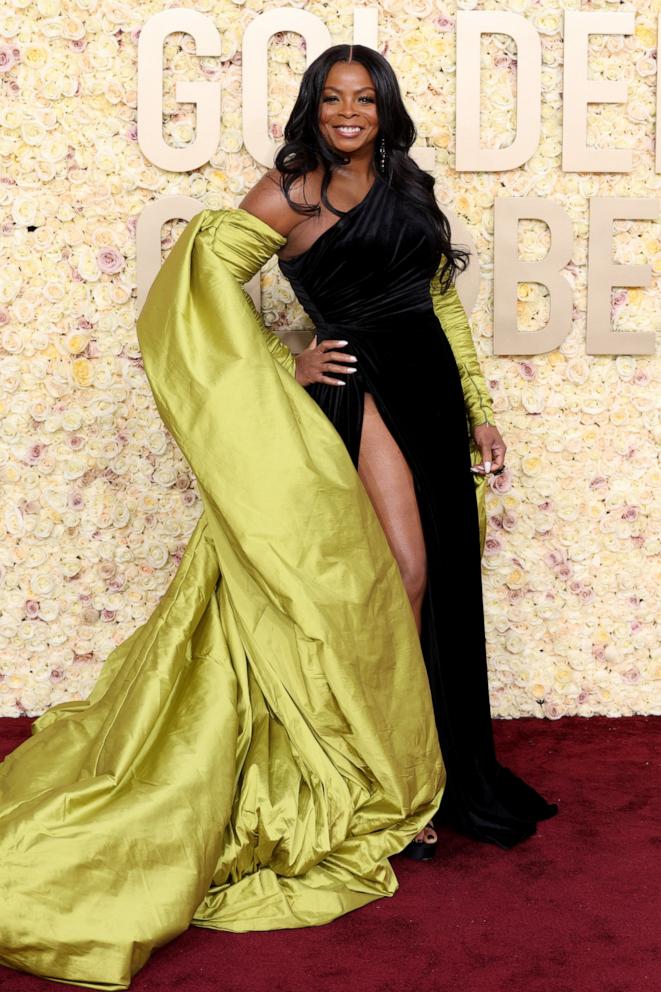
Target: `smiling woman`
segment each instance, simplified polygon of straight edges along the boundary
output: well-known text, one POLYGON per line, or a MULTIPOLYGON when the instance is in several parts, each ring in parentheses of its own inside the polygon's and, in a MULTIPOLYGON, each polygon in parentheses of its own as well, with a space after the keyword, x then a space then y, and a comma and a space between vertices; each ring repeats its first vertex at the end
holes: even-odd
MULTIPOLYGON (((493 421, 492 408, 453 281, 469 257, 451 242, 449 225, 433 194, 434 180, 408 156, 417 132, 404 107, 395 74, 382 56, 366 47, 339 45, 325 51, 307 69, 274 168, 245 197, 240 206, 287 239, 278 251, 280 266, 315 325, 316 333, 308 348, 296 357, 296 377, 332 422, 344 442, 378 516, 401 575, 422 644, 436 712, 436 723, 448 779, 440 814, 473 837, 509 847, 533 833, 537 820, 553 815, 556 808, 496 761, 493 747, 484 638, 480 561, 484 534, 480 532, 466 425, 467 414, 484 462, 478 472, 502 471, 506 447, 493 421), (459 634, 454 624, 469 606, 473 618, 459 634)), ((428 827, 405 850, 412 857, 430 857, 437 838, 428 827)))
POLYGON ((348 63, 336 63, 329 72, 324 85, 319 115, 319 131, 329 144, 353 156, 367 145, 372 146, 377 136, 379 125, 376 103, 376 91, 368 71, 359 63, 349 61, 348 63))

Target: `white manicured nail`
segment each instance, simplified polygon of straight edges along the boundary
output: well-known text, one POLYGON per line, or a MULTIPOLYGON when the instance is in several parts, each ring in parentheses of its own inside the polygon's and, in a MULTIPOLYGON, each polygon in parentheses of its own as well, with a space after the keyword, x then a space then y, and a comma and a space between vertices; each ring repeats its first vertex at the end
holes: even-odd
POLYGON ((484 464, 485 472, 490 472, 491 468, 491 462, 486 460, 484 464))

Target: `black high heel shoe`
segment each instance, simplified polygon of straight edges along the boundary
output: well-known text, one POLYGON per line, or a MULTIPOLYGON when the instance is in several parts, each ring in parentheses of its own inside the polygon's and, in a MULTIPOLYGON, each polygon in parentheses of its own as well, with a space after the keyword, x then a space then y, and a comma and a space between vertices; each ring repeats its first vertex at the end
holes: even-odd
MULTIPOLYGON (((424 861, 433 860, 438 842, 438 838, 431 842, 424 840, 413 839, 401 852, 404 856, 412 860, 424 861)), ((432 828, 435 832, 433 821, 429 821, 425 828, 432 828)))

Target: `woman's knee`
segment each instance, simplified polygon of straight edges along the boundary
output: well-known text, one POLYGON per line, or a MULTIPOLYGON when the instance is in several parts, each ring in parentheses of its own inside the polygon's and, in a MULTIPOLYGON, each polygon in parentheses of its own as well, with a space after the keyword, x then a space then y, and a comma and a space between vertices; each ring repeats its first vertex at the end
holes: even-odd
POLYGON ((420 600, 424 594, 427 582, 427 576, 426 559, 424 554, 418 554, 416 555, 405 555, 398 563, 402 580, 408 596, 412 603, 420 600))

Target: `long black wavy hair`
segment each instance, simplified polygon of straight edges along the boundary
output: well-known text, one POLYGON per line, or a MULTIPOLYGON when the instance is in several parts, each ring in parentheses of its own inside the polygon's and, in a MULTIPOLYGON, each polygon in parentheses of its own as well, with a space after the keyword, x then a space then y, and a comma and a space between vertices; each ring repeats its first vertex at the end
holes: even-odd
POLYGON ((310 64, 303 75, 298 95, 284 130, 284 143, 276 155, 275 166, 282 175, 283 192, 290 206, 299 213, 320 214, 320 204, 302 204, 294 202, 290 195, 291 186, 299 178, 323 164, 324 172, 320 192, 321 203, 334 214, 340 213, 328 202, 327 191, 334 169, 348 161, 347 157, 331 147, 320 133, 318 119, 324 85, 329 71, 335 63, 355 61, 363 65, 370 74, 375 88, 379 127, 374 153, 374 169, 387 181, 389 185, 421 212, 434 231, 443 260, 440 275, 440 286, 444 292, 468 263, 471 253, 452 244, 449 221, 439 207, 433 191, 435 182, 434 177, 420 168, 408 153, 417 136, 416 128, 403 103, 397 78, 391 66, 381 54, 366 46, 342 44, 327 48, 310 64), (381 169, 378 147, 382 136, 385 142, 386 154, 385 168, 381 169))

